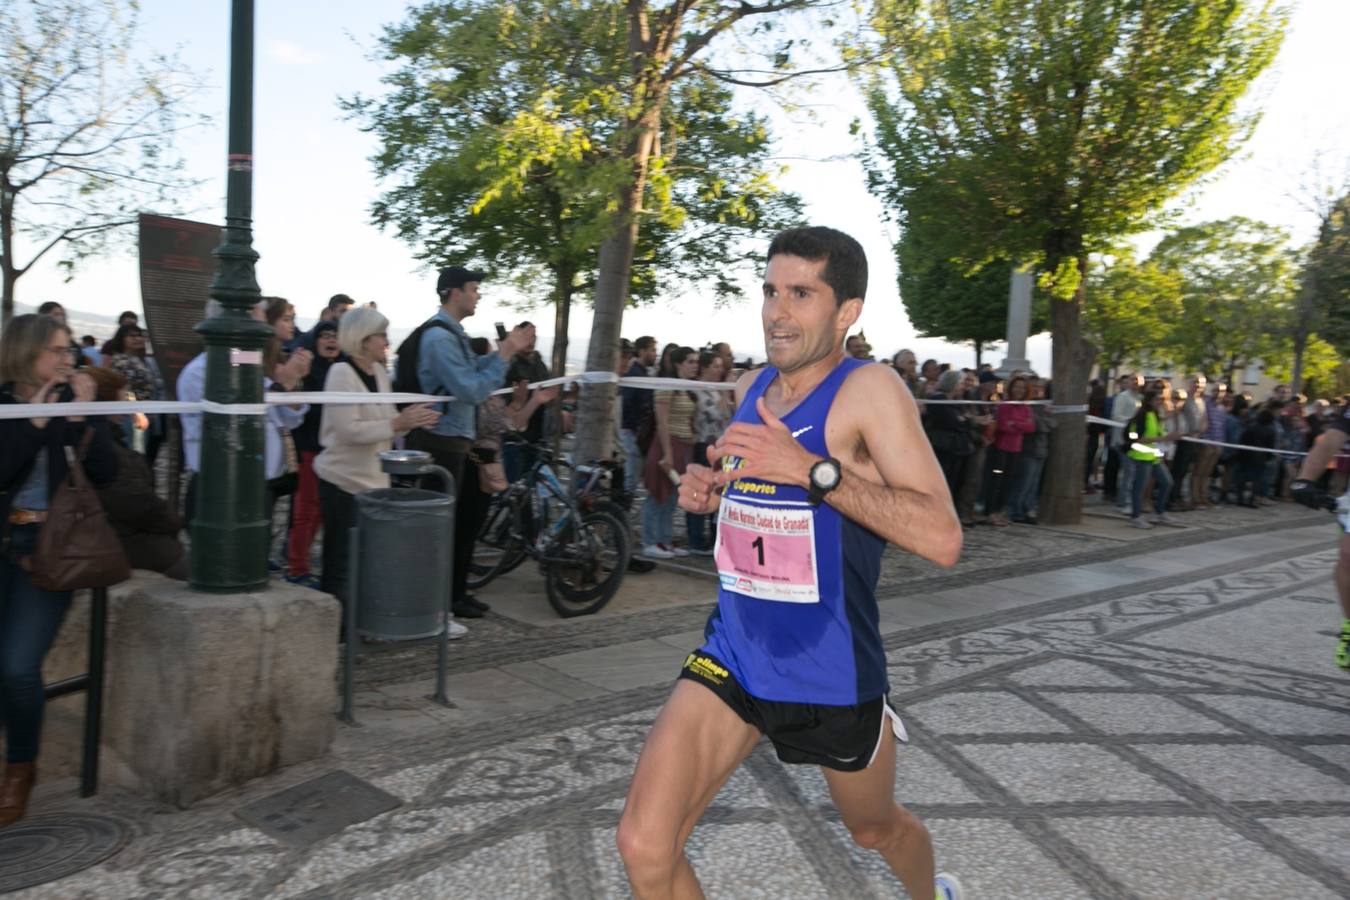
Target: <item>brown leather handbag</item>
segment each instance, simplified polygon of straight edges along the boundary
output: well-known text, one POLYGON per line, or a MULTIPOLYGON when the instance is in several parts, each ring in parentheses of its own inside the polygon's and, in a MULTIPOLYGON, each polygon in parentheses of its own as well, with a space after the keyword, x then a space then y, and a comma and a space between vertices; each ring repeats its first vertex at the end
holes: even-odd
POLYGON ((108 522, 98 496, 87 478, 82 465, 93 431, 86 430, 77 453, 68 446, 64 447, 68 463, 67 477, 53 495, 46 520, 42 525, 34 553, 28 559, 31 583, 44 590, 56 592, 111 586, 126 580, 131 576, 131 568, 117 535, 108 522))

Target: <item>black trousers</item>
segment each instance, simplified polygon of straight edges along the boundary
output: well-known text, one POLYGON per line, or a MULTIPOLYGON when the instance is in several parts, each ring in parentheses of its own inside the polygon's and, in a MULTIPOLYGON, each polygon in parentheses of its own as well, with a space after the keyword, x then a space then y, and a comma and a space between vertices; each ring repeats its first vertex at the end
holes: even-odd
MULTIPOLYGON (((467 596, 467 575, 478 530, 481 526, 490 498, 480 489, 477 467, 468 457, 470 443, 467 439, 443 437, 424 430, 414 430, 405 441, 407 448, 429 452, 435 463, 448 471, 454 480, 456 494, 453 565, 451 583, 451 607, 463 604, 467 596)), ((428 484, 431 489, 439 489, 439 484, 428 484)))
POLYGON ((322 545, 322 569, 320 579, 320 589, 337 597, 345 604, 349 595, 348 585, 350 529, 355 525, 356 509, 354 495, 323 479, 319 479, 319 500, 324 529, 322 545))
POLYGON ((1168 502, 1182 502, 1185 496, 1182 487, 1185 477, 1195 460, 1195 449, 1197 445, 1189 441, 1177 441, 1176 450, 1171 466, 1171 473, 1173 477, 1173 488, 1168 502))

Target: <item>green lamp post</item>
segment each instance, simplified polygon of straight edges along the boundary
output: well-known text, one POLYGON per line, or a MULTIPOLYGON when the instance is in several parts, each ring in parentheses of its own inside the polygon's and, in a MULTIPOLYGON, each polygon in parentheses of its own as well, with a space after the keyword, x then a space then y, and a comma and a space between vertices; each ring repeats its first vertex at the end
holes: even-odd
MULTIPOLYGON (((207 359, 204 397, 209 404, 262 404, 263 351, 274 330, 249 316, 262 295, 256 280, 251 224, 254 19, 254 0, 233 0, 232 17, 226 225, 223 244, 214 252, 220 262, 210 296, 222 306, 222 313, 195 326, 206 346, 207 359)), ((233 593, 264 589, 268 583, 269 524, 264 515, 264 416, 204 412, 200 465, 193 522, 190 583, 195 589, 215 593, 233 593)))

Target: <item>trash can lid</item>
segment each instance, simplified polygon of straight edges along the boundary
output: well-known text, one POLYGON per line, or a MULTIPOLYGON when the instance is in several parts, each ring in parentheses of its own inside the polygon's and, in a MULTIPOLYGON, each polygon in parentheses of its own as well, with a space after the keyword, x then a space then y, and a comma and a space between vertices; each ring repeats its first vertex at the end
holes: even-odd
POLYGON ((426 451, 412 450, 392 450, 381 451, 378 455, 381 461, 382 471, 389 474, 399 474, 408 475, 421 474, 422 468, 432 462, 432 455, 426 451))

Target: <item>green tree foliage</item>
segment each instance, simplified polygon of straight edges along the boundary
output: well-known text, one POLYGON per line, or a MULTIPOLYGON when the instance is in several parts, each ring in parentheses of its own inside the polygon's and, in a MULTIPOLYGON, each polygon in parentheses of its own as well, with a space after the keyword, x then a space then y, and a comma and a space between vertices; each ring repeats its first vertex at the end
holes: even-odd
MULTIPOLYGON (((373 207, 375 221, 393 229, 428 261, 477 260, 495 274, 512 277, 528 302, 547 298, 558 304, 560 345, 555 347, 555 366, 562 365, 567 309, 574 295, 594 292, 601 244, 613 228, 614 201, 629 173, 626 82, 628 67, 625 7, 608 0, 446 0, 419 7, 404 23, 387 28, 382 41, 384 56, 399 67, 384 79, 390 91, 378 100, 355 98, 346 104, 380 140, 375 172, 390 185, 373 207)), ((737 277, 745 272, 748 237, 800 220, 800 200, 774 187, 781 168, 772 162, 769 135, 761 115, 735 111, 730 90, 708 73, 692 72, 673 87, 662 109, 642 199, 641 223, 626 295, 639 302, 682 291, 724 300, 742 293, 737 277)))
MULTIPOLYGON (((1167 201, 1229 157, 1249 133, 1256 119, 1238 106, 1251 81, 1275 58, 1286 18, 1273 2, 1242 0, 879 0, 874 21, 881 34, 899 49, 885 76, 870 85, 869 105, 876 123, 873 185, 902 222, 923 221, 927 232, 944 236, 943 256, 970 268, 1000 258, 1037 266, 1041 283, 1058 300, 1051 303, 1054 391, 1069 404, 1084 396, 1093 353, 1082 338, 1083 276, 1092 251, 1105 249, 1119 236, 1146 229, 1167 201)), ((1068 414, 1052 437, 1043 513, 1047 522, 1076 522, 1082 513, 1078 480, 1067 475, 1082 469, 1081 421, 1068 414)))
POLYGON ((1158 361, 1160 347, 1165 345, 1181 314, 1182 278, 1178 273, 1167 271, 1150 261, 1139 264, 1128 250, 1118 250, 1106 257, 1101 265, 1089 269, 1083 322, 1086 338, 1096 347, 1100 364, 1105 371, 1114 372, 1125 364, 1138 365, 1158 361))
POLYGON ((1308 291, 1316 318, 1319 336, 1344 357, 1350 357, 1350 193, 1335 201, 1322 218, 1318 236, 1308 255, 1307 263, 1302 276, 1302 289, 1308 291))
MULTIPOLYGON (((925 238, 920 227, 905 228, 895 249, 899 270, 898 280, 901 299, 911 323, 921 337, 939 338, 955 343, 970 343, 975 349, 978 363, 985 345, 1003 341, 1006 337, 1005 326, 1012 266, 1008 261, 992 261, 971 274, 929 249, 940 242, 925 238)), ((1044 301, 1034 304, 1030 333, 1040 333, 1048 326, 1044 301)))
POLYGON ((1292 342, 1285 340, 1282 347, 1278 346, 1267 352, 1264 374, 1278 381, 1298 383, 1300 391, 1314 397, 1318 396, 1325 397, 1337 393, 1338 373, 1345 368, 1342 364, 1343 356, 1333 347, 1324 340, 1313 336, 1308 342, 1301 361, 1301 373, 1298 379, 1294 377, 1294 358, 1292 342))
POLYGON ((1282 326, 1290 318, 1296 295, 1296 259, 1289 247, 1287 233, 1276 227, 1239 217, 1182 228, 1166 236, 1153 251, 1149 261, 1163 271, 1174 275, 1181 284, 1181 313, 1164 345, 1169 356, 1186 368, 1229 376, 1237 369, 1288 347, 1282 326))
POLYGON ((61 250, 61 264, 70 272, 78 260, 105 250, 123 226, 133 225, 141 211, 169 212, 171 203, 192 185, 172 144, 177 133, 205 119, 183 114, 183 104, 198 88, 197 79, 175 58, 147 54, 138 47, 138 4, 129 0, 34 0, 22 3, 0 0, 0 272, 3 276, 0 322, 12 318, 17 281, 50 252, 61 250))

